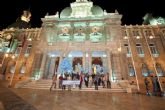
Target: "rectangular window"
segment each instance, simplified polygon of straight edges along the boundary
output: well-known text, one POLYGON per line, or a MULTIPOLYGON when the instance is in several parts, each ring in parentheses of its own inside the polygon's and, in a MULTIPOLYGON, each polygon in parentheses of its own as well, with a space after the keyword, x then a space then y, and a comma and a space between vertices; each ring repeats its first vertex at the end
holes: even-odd
POLYGON ((27 47, 25 54, 25 56, 29 56, 29 55, 31 51, 32 45, 30 43, 27 47))
POLYGON ((127 31, 124 31, 124 36, 128 36, 127 33, 127 31))
POLYGON ((128 64, 129 76, 131 77, 135 76, 135 72, 132 64, 128 64))
POLYGON ((145 33, 146 36, 152 36, 152 34, 151 30, 146 30, 145 33))
POLYGON ((134 30, 133 32, 133 36, 136 36, 136 32, 134 30))
POLYGON ((164 72, 160 64, 156 64, 156 67, 158 76, 161 76, 159 77, 164 76, 164 72))
POLYGON ((136 43, 137 52, 140 57, 144 57, 144 52, 142 48, 142 45, 138 43, 137 45, 136 43))
POLYGON ((127 53, 127 57, 131 57, 131 51, 128 45, 129 44, 124 44, 124 46, 126 49, 127 53))
POLYGON ((136 31, 136 36, 140 36, 139 31, 136 31))
POLYGON ((165 30, 162 31, 163 35, 163 36, 165 40, 165 30))
POLYGON ((158 57, 158 52, 156 48, 155 44, 151 43, 149 45, 151 52, 154 57, 158 57))
POLYGON ((135 37, 140 36, 140 34, 138 30, 134 31, 133 32, 133 36, 135 37))
POLYGON ((17 49, 16 49, 15 53, 16 55, 20 54, 22 47, 22 43, 18 43, 17 49))

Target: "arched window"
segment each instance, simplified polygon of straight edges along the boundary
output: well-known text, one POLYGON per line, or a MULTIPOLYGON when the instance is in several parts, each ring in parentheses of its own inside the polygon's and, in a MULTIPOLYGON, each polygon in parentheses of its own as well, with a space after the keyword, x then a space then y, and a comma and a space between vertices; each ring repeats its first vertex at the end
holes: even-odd
POLYGON ((129 76, 131 77, 135 76, 135 72, 132 64, 128 64, 128 66, 129 76))
POLYGON ((145 78, 146 77, 150 75, 150 72, 147 65, 144 63, 142 65, 142 74, 145 78))
POLYGON ((164 72, 160 64, 157 63, 156 66, 157 71, 157 75, 161 77, 162 76, 164 76, 164 72))

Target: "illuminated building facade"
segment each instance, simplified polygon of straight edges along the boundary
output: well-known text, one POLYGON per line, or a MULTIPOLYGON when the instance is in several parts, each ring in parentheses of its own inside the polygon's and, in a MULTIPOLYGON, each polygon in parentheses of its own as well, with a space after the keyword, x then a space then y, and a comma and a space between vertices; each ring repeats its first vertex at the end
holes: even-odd
MULTIPOLYGON (((43 18, 41 18, 43 23, 41 28, 31 29, 4 29, 1 33, 1 49, 0 47, 1 55, 1 70, 6 79, 12 82, 23 81, 31 79, 50 79, 54 73, 60 74, 67 71, 60 70, 60 64, 64 58, 68 59, 72 66, 72 70, 66 72, 81 72, 90 74, 95 73, 95 69, 99 67, 103 70, 96 73, 103 74, 109 73, 109 79, 113 82, 120 82, 121 86, 125 88, 132 88, 136 89, 140 92, 145 92, 144 78, 148 76, 149 80, 151 76, 157 76, 160 86, 161 90, 164 91, 165 87, 165 80, 164 76, 165 64, 165 25, 137 25, 121 26, 121 20, 122 16, 116 11, 113 13, 108 13, 100 7, 92 4, 94 3, 86 0, 76 0, 76 2, 71 3, 70 6, 62 10, 60 14, 57 11, 56 15, 47 15, 43 18), (9 53, 10 56, 14 55, 16 57, 13 59, 5 56, 5 53, 9 53)), ((153 83, 150 83, 151 88, 153 83)))

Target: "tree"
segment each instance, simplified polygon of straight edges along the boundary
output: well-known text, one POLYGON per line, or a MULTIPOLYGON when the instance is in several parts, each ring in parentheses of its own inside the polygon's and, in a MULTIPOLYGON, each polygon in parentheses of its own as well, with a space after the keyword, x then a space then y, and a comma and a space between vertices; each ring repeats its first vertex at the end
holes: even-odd
POLYGON ((68 58, 64 58, 61 62, 59 66, 59 72, 64 74, 64 73, 68 72, 66 73, 71 73, 73 70, 70 60, 68 58))

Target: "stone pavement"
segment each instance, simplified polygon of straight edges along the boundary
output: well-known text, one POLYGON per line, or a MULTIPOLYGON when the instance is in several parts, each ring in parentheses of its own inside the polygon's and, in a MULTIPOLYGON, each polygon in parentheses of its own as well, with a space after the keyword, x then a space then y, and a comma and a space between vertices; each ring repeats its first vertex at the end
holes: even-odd
POLYGON ((0 110, 37 110, 37 109, 26 101, 24 100, 8 88, 1 85, 0 86, 0 110))
POLYGON ((81 91, 67 91, 69 90, 62 91, 58 91, 54 90, 50 92, 49 90, 40 90, 22 89, 18 89, 8 88, 1 85, 0 88, 0 110, 165 110, 165 106, 164 101, 165 103, 165 97, 145 96, 146 95, 136 94, 121 93, 101 92, 99 91, 95 92, 91 91, 87 92, 81 91))

